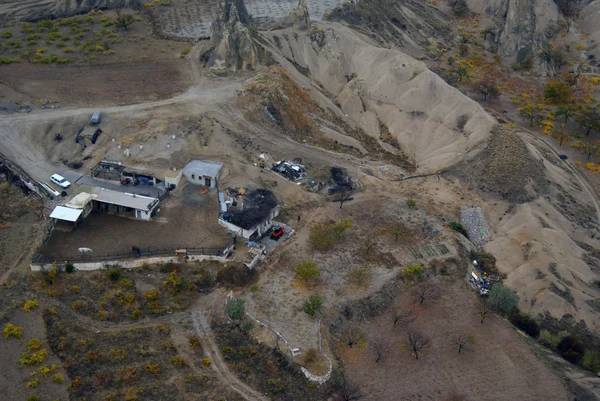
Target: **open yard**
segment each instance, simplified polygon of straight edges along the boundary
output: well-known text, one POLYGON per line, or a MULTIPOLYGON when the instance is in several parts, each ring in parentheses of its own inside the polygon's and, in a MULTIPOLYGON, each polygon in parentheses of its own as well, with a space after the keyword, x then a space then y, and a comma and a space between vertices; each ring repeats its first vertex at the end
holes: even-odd
POLYGON ((123 253, 130 253, 133 245, 143 250, 147 249, 196 248, 223 248, 231 239, 227 234, 226 230, 217 224, 218 208, 217 194, 213 191, 207 194, 200 194, 200 187, 189 184, 180 191, 174 194, 161 206, 157 218, 149 221, 136 220, 98 213, 91 213, 83 222, 79 228, 71 232, 54 231, 49 242, 40 248, 40 253, 45 256, 77 256, 78 247, 87 247, 93 249, 93 255, 101 255, 123 253))

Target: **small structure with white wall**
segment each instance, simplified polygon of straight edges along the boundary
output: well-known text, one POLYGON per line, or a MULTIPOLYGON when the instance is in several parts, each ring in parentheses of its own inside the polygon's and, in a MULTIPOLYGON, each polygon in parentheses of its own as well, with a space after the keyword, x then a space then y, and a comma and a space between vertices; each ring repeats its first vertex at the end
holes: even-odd
POLYGON ((150 220, 154 213, 159 203, 159 199, 152 197, 111 190, 94 186, 91 190, 95 196, 93 200, 95 209, 104 212, 144 220, 150 220))
POLYGON ((57 206, 52 212, 49 217, 53 219, 53 223, 55 227, 70 230, 77 227, 78 223, 83 219, 88 216, 92 209, 92 201, 95 197, 95 195, 84 193, 77 194, 77 195, 63 206, 57 206))
POLYGON ((183 174, 189 182, 211 188, 216 188, 218 185, 222 164, 218 163, 200 160, 191 160, 183 169, 183 174))

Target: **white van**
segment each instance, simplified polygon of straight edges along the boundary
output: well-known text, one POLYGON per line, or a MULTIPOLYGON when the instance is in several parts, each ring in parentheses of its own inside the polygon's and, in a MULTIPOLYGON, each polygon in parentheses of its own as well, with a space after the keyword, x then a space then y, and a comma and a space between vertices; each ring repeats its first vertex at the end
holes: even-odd
POLYGON ((50 178, 51 181, 56 184, 65 189, 70 187, 70 182, 68 181, 63 177, 57 174, 53 174, 50 178))

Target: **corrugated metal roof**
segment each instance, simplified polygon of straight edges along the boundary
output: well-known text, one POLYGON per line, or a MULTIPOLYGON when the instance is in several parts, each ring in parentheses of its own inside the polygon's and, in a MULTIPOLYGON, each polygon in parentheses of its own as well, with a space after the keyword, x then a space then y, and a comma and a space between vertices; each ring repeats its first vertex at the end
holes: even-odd
POLYGON ((144 196, 117 191, 96 187, 95 186, 92 190, 97 197, 93 200, 105 203, 131 208, 148 212, 158 201, 158 198, 144 196))
POLYGON ((219 163, 199 160, 192 160, 183 168, 184 172, 194 173, 199 176, 216 177, 223 165, 219 163))
POLYGON ((73 222, 76 222, 80 215, 82 214, 83 210, 79 209, 75 209, 63 206, 57 206, 50 215, 50 219, 51 218, 73 222))

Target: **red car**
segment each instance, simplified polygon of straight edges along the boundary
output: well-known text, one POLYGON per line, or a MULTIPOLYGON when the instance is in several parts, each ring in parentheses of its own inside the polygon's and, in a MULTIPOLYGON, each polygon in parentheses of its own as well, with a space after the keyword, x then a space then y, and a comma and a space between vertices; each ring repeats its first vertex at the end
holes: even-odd
POLYGON ((272 228, 271 239, 278 240, 284 235, 285 231, 284 226, 275 226, 272 228))
POLYGON ((124 185, 129 185, 131 183, 131 179, 126 177, 121 180, 121 184, 124 185))

